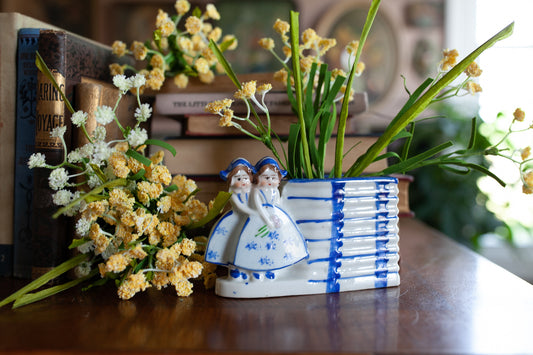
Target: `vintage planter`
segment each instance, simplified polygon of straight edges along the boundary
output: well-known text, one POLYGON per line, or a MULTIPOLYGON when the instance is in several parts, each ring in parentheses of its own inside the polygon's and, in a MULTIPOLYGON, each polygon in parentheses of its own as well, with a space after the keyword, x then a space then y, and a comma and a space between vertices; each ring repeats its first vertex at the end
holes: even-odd
POLYGON ((288 223, 295 223, 304 239, 308 254, 307 257, 289 266, 277 269, 257 271, 268 277, 254 277, 257 273, 252 269, 248 278, 242 278, 230 268, 228 276, 217 280, 215 293, 225 297, 246 298, 328 293, 396 286, 400 284, 399 268, 398 227, 398 182, 396 178, 388 177, 360 178, 315 180, 288 180, 282 189, 279 210, 286 212, 288 223))

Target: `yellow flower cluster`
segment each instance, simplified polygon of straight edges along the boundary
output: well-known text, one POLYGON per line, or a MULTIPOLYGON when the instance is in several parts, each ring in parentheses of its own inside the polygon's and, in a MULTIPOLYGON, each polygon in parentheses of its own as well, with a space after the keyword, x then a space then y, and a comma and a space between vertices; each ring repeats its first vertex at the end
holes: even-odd
MULTIPOLYGON (((199 15, 195 12, 187 16, 191 7, 190 3, 186 0, 177 0, 174 5, 177 15, 172 17, 160 8, 156 16, 154 36, 150 44, 139 41, 133 41, 128 50, 126 43, 119 40, 115 41, 112 46, 113 53, 119 57, 128 54, 132 55, 137 61, 147 61, 147 67, 138 71, 146 77, 146 84, 142 89, 160 90, 166 77, 171 77, 177 87, 182 88, 188 87, 189 76, 197 76, 202 83, 210 83, 214 80, 215 72, 223 73, 223 69, 219 67, 216 58, 208 46, 210 39, 216 43, 220 41, 227 44, 227 50, 234 50, 237 46, 237 41, 234 35, 223 35, 220 27, 214 27, 208 20, 220 20, 220 15, 214 4, 207 4, 204 12, 199 15), (181 19, 185 19, 184 30, 180 30, 179 26, 181 19)), ((132 70, 138 72, 135 68, 114 63, 110 67, 112 75, 124 74, 125 70, 132 70)))
MULTIPOLYGON (((302 72, 304 88, 309 80, 317 82, 316 78, 309 78, 311 69, 314 62, 319 65, 323 63, 322 57, 332 48, 338 43, 335 38, 325 38, 318 35, 314 29, 308 27, 301 35, 301 42, 299 45, 300 67, 302 72)), ((277 19, 272 28, 280 35, 283 45, 282 50, 285 57, 283 61, 286 64, 293 54, 287 33, 291 30, 288 22, 277 19)), ((258 43, 261 47, 272 52, 276 57, 278 56, 274 53, 275 43, 272 38, 261 38, 258 43)), ((289 74, 286 68, 282 68, 274 74, 274 79, 286 84, 289 74)), ((353 40, 346 48, 347 53, 351 56, 352 60, 355 56, 359 42, 353 40)), ((365 68, 365 64, 360 61, 356 67, 356 75, 361 75, 365 68)), ((344 86, 341 92, 343 93, 347 90, 344 86)), ((294 85, 292 75, 291 77, 291 85, 294 85)), ((339 69, 336 69, 339 73, 343 71, 339 69)), ((345 72, 341 74, 345 77, 345 72)), ((314 75, 319 76, 318 72, 314 75)))
MULTIPOLYGON (((179 296, 188 296, 192 291, 192 285, 189 279, 199 277, 203 269, 203 257, 195 252, 196 242, 182 236, 183 228, 193 222, 199 221, 208 214, 208 206, 193 197, 198 188, 194 181, 181 175, 172 178, 166 166, 162 165, 164 155, 161 150, 150 157, 151 165, 145 166, 135 159, 125 154, 120 145, 109 158, 109 165, 113 173, 119 178, 127 178, 145 169, 144 178, 128 185, 110 189, 107 199, 94 201, 87 204, 80 217, 84 221, 91 224, 85 239, 93 244, 95 254, 103 256, 104 261, 99 264, 99 270, 102 278, 109 274, 124 274, 124 278, 118 289, 119 298, 128 299, 152 285, 159 289, 170 284, 174 286, 179 296), (169 192, 164 189, 170 185, 175 189, 169 192), (188 260, 191 255, 195 255, 195 260, 188 260)), ((209 275, 209 284, 214 276, 209 275)), ((206 268, 212 273, 212 268, 206 268)))

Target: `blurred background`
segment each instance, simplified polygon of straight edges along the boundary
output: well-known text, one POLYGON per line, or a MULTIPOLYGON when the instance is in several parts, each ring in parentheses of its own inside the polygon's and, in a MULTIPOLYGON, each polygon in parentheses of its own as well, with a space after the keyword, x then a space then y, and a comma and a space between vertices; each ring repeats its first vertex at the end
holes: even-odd
MULTIPOLYGON (((367 65, 365 73, 357 82, 357 91, 367 91, 369 99, 369 111, 355 119, 356 130, 361 134, 378 133, 392 118, 407 98, 405 87, 412 91, 426 78, 435 74, 444 48, 456 48, 462 58, 510 22, 515 21, 514 35, 483 54, 478 61, 483 71, 480 81, 483 91, 481 95, 461 97, 435 108, 426 115, 445 114, 451 119, 432 119, 418 125, 414 147, 419 149, 452 139, 460 144, 468 144, 472 116, 480 118, 477 129, 480 137, 477 143, 480 148, 496 143, 508 126, 514 110, 519 106, 533 117, 531 94, 533 51, 533 24, 528 17, 531 4, 530 0, 383 0, 362 58, 367 65)), ((478 174, 458 175, 431 168, 413 172, 414 180, 410 188, 410 204, 417 217, 525 279, 533 283, 533 196, 522 194, 518 170, 507 162, 480 158, 479 162, 489 166, 509 184, 505 189, 478 174)), ((336 67, 343 66, 343 45, 360 35, 370 0, 210 0, 212 1, 189 1, 203 9, 207 3, 214 3, 221 14, 221 20, 216 23, 227 34, 234 34, 239 42, 239 50, 227 54, 237 73, 267 72, 279 69, 276 62, 256 45, 261 37, 276 37, 271 26, 277 18, 288 20, 289 10, 299 10, 301 31, 312 26, 320 36, 337 38, 337 49, 329 52, 327 62, 336 67)), ((19 12, 109 45, 118 39, 130 44, 134 40, 144 41, 151 38, 158 9, 173 13, 174 0, 0 0, 0 10, 4 12, 19 12)), ((530 144, 531 138, 511 143, 518 148, 530 144)))

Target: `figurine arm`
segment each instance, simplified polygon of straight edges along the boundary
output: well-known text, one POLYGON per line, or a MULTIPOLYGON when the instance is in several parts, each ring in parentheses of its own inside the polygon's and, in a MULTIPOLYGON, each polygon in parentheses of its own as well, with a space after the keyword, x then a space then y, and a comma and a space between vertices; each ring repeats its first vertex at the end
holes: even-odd
POLYGON ((270 216, 266 213, 266 209, 263 206, 261 195, 259 189, 253 189, 253 197, 257 211, 269 229, 275 229, 275 225, 274 224, 272 220, 271 222, 270 216))
POLYGON ((241 201, 239 197, 236 193, 232 193, 231 200, 232 208, 238 212, 245 214, 251 215, 257 213, 246 204, 242 202, 241 201))

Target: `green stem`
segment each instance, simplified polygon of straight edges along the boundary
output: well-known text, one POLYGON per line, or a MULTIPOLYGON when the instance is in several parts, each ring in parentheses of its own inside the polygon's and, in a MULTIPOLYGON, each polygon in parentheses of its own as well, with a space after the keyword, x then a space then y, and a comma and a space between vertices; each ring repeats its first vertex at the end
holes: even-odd
POLYGON ((511 35, 513 31, 514 21, 471 53, 447 73, 436 83, 432 86, 407 110, 395 118, 376 142, 369 148, 365 154, 361 156, 347 172, 348 177, 360 176, 363 172, 388 145, 394 137, 398 134, 425 109, 440 92, 454 80, 484 51, 489 48, 497 42, 511 35))
POLYGON ((373 0, 370 7, 363 29, 354 61, 352 65, 343 100, 338 124, 335 153, 334 177, 339 178, 342 176, 342 165, 345 133, 348 114, 348 106, 356 70, 362 51, 365 42, 367 38, 376 15, 378 11, 381 0, 373 0))
POLYGON ((29 293, 23 295, 15 301, 13 305, 13 309, 33 303, 66 290, 75 286, 85 281, 90 279, 99 273, 98 268, 95 268, 87 275, 83 277, 67 282, 64 284, 51 287, 35 293, 29 293))
POLYGON ((298 12, 292 11, 290 13, 290 36, 292 56, 293 78, 294 76, 297 115, 300 126, 301 141, 303 157, 304 170, 306 174, 307 178, 313 178, 310 155, 307 137, 306 126, 303 114, 303 101, 302 83, 300 66, 299 39, 299 31, 298 12))
POLYGON ((85 254, 81 254, 76 256, 57 266, 43 275, 17 291, 6 298, 0 302, 0 307, 5 305, 16 300, 20 297, 33 290, 37 289, 45 284, 75 267, 88 258, 85 254))

